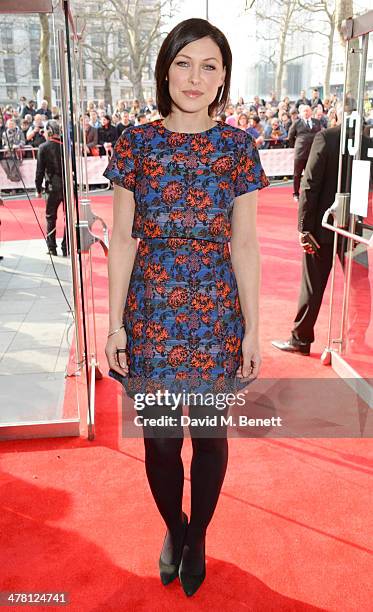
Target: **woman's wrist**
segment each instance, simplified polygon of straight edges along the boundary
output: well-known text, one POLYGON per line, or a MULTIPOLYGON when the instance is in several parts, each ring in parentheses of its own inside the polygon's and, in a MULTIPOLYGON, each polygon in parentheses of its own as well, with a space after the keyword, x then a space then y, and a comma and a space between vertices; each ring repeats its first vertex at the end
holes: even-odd
POLYGON ((254 328, 246 327, 245 330, 244 335, 247 336, 248 336, 253 339, 258 339, 259 337, 259 332, 258 328, 254 328))
POLYGON ((109 329, 107 337, 109 338, 110 337, 114 335, 123 329, 124 329, 124 324, 121 324, 121 325, 113 329, 109 329))

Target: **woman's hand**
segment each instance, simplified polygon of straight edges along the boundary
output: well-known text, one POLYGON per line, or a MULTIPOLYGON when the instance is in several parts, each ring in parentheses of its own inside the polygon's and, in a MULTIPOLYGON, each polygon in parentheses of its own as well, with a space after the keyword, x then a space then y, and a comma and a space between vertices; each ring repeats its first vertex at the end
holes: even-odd
POLYGON ((127 344, 127 336, 124 328, 119 330, 119 331, 108 338, 105 349, 105 352, 109 366, 112 369, 123 376, 128 375, 128 367, 126 354, 124 350, 127 344), (119 354, 116 350, 120 350, 119 354))
MULTIPOLYGON (((249 332, 244 335, 242 342, 242 353, 243 361, 242 366, 238 368, 236 375, 239 378, 244 382, 245 380, 250 381, 258 377, 261 361, 259 342, 257 334, 252 334, 249 332)), ((240 391, 241 392, 247 394, 249 389, 249 385, 240 391)))

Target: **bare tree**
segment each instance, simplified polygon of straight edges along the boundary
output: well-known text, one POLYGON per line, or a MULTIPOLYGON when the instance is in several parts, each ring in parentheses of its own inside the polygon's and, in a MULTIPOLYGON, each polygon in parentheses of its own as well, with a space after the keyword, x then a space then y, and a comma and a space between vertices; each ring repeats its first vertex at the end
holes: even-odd
POLYGON ((146 0, 129 0, 125 3, 121 0, 108 0, 113 15, 120 25, 122 36, 122 41, 130 60, 123 71, 133 85, 134 97, 139 99, 140 103, 144 102, 144 98, 142 84, 142 77, 144 69, 149 63, 150 53, 155 44, 157 43, 160 35, 161 13, 162 3, 158 1, 153 3, 146 0))
POLYGON ((50 40, 49 17, 47 14, 39 14, 40 26, 40 43, 39 66, 39 80, 40 84, 41 98, 47 100, 50 106, 52 102, 52 93, 51 72, 49 56, 50 58, 50 40))
MULTIPOLYGON (((349 90, 354 98, 355 96, 356 98, 358 86, 358 79, 360 63, 360 54, 358 53, 359 43, 359 39, 355 39, 350 42, 350 52, 348 58, 348 62, 345 95, 349 90)), ((343 21, 353 16, 353 0, 336 0, 336 27, 340 36, 340 41, 343 47, 346 47, 346 42, 343 36, 342 25, 343 21)))
POLYGON ((100 72, 104 81, 105 100, 112 105, 111 81, 114 74, 118 71, 122 78, 126 76, 132 85, 135 98, 139 99, 140 103, 144 103, 144 98, 142 81, 144 72, 150 64, 152 52, 157 44, 160 35, 161 13, 162 3, 158 2, 153 3, 149 0, 104 0, 99 4, 93 0, 89 0, 80 5, 77 16, 86 22, 85 43, 85 56, 100 72))
POLYGON ((303 23, 302 16, 303 11, 300 6, 298 0, 272 0, 270 6, 270 11, 263 12, 261 4, 256 9, 256 16, 259 23, 262 22, 270 26, 270 33, 264 34, 259 33, 258 37, 270 42, 277 42, 275 55, 273 60, 276 66, 276 70, 275 85, 276 95, 281 96, 283 92, 283 78, 285 66, 291 62, 308 55, 321 54, 317 52, 304 52, 297 55, 289 57, 288 42, 292 37, 298 33, 307 33, 307 26, 303 23))
POLYGON ((307 30, 309 33, 323 35, 327 40, 327 61, 324 76, 324 97, 328 96, 330 93, 330 80, 333 55, 333 47, 335 28, 335 0, 314 0, 310 2, 302 2, 302 0, 298 0, 300 7, 306 11, 306 13, 310 13, 317 17, 317 27, 311 22, 310 26, 307 30), (326 27, 326 32, 321 28, 324 24, 326 27), (324 19, 320 19, 320 14, 324 15, 324 19))

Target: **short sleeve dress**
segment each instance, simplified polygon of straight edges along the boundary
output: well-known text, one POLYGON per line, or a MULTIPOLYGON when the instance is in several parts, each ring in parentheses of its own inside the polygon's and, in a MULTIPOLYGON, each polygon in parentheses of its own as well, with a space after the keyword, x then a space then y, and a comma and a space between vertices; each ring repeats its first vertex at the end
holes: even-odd
POLYGON ((123 311, 123 321, 127 335, 126 355, 130 373, 125 377, 110 369, 109 375, 123 383, 128 393, 130 379, 153 381, 155 388, 174 387, 177 382, 187 383, 190 389, 201 387, 202 381, 213 383, 213 389, 228 389, 242 360, 241 344, 244 333, 244 320, 241 310, 236 280, 231 262, 229 246, 234 198, 248 192, 268 186, 269 182, 263 170, 253 138, 244 131, 221 122, 206 131, 198 133, 173 132, 164 127, 160 119, 151 123, 127 128, 118 139, 104 177, 134 193, 135 207, 132 236, 140 238, 123 311))

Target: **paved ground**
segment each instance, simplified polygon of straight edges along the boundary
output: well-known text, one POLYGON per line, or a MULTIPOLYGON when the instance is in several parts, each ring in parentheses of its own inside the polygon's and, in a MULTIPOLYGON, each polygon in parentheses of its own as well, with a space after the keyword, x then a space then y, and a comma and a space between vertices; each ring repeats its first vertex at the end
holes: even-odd
MULTIPOLYGON (((0 250, 4 258, 0 263, 0 373, 1 401, 0 424, 56 419, 60 418, 63 403, 65 372, 73 334, 72 317, 57 280, 43 240, 4 242, 0 250)), ((70 304, 72 304, 71 287, 70 259, 59 256, 53 259, 59 277, 70 304)))

